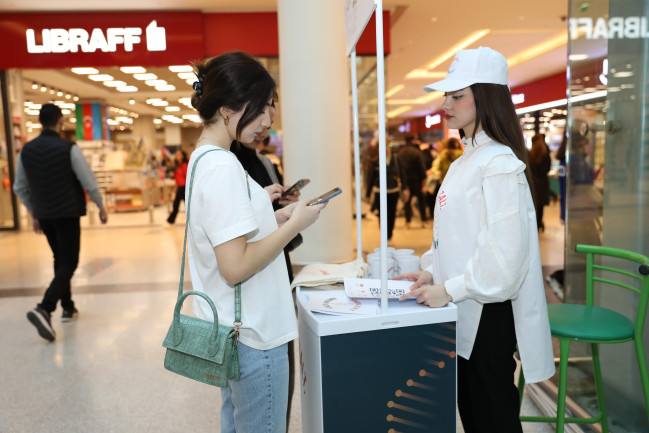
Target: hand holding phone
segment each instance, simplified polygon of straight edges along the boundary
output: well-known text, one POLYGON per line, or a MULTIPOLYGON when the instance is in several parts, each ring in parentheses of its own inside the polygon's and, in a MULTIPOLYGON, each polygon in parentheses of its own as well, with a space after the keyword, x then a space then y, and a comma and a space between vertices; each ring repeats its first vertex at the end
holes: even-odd
POLYGON ((311 206, 326 203, 332 198, 342 193, 342 190, 338 187, 335 188, 320 196, 312 200, 308 205, 311 206))
POLYGON ((293 192, 301 190, 304 187, 310 182, 310 179, 300 179, 294 184, 285 191, 282 193, 282 197, 285 197, 293 193, 293 192))

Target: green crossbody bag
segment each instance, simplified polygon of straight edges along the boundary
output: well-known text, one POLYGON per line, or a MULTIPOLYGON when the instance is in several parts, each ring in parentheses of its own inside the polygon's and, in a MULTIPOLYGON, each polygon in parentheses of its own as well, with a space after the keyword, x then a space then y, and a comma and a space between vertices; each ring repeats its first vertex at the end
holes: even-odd
MULTIPOLYGON (((212 300, 206 294, 196 291, 183 292, 184 268, 188 228, 190 217, 190 203, 195 169, 200 159, 208 153, 223 149, 214 149, 207 151, 198 157, 191 171, 188 199, 186 207, 187 211, 178 296, 174 311, 173 320, 162 345, 166 348, 164 364, 165 369, 186 377, 211 385, 222 387, 227 387, 229 379, 239 380, 240 374, 238 351, 238 344, 239 328, 241 324, 241 283, 235 285, 235 320, 232 327, 219 324, 217 310, 212 300), (212 310, 214 321, 212 322, 180 314, 184 300, 191 295, 200 296, 208 303, 212 310)), ((250 199, 250 188, 248 183, 248 194, 250 199)))

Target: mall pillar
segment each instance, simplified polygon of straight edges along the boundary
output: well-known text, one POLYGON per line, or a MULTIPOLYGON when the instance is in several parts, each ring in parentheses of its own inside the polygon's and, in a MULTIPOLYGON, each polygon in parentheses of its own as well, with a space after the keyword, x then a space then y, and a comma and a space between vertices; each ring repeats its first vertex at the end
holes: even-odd
POLYGON ((317 222, 303 232, 304 244, 291 253, 294 263, 328 262, 345 261, 354 259, 353 204, 350 120, 349 85, 348 69, 344 38, 344 11, 342 2, 328 1, 306 2, 302 0, 278 0, 280 82, 279 86, 283 136, 284 182, 289 185, 301 178, 308 178, 312 181, 302 192, 302 198, 315 197, 335 187, 341 187, 344 193, 331 201, 317 222))
POLYGON ((148 152, 155 149, 156 138, 155 140, 156 133, 156 129, 153 121, 154 117, 150 115, 141 115, 134 119, 132 135, 136 143, 137 148, 143 151, 148 152))
POLYGON ((175 124, 171 125, 167 124, 169 125, 165 125, 164 133, 165 139, 165 146, 176 146, 180 149, 182 144, 181 139, 181 127, 175 124))

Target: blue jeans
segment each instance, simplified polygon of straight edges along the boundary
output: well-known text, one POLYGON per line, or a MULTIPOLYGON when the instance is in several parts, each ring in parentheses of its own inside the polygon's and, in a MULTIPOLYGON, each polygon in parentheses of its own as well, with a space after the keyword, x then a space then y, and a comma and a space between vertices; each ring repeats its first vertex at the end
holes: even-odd
POLYGON ((227 388, 221 388, 222 403, 221 414, 221 433, 286 433, 286 415, 288 399, 288 367, 287 344, 268 350, 257 350, 249 347, 239 342, 240 381, 229 380, 227 388))

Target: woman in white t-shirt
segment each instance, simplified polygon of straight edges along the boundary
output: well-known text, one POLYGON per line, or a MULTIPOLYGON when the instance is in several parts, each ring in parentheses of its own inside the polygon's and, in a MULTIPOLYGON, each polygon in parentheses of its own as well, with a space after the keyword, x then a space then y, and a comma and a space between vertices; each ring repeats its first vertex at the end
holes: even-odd
MULTIPOLYGON (((240 381, 230 380, 227 388, 222 388, 221 432, 285 432, 288 385, 287 343, 297 337, 297 326, 283 248, 293 238, 317 219, 324 205, 307 206, 307 201, 296 202, 275 212, 268 193, 248 176, 235 156, 229 150, 232 142, 250 143, 271 124, 270 112, 276 93, 276 84, 262 65, 246 53, 232 52, 195 64, 198 81, 194 83, 192 103, 204 122, 204 128, 189 162, 189 177, 198 157, 205 154, 196 167, 191 199, 187 188, 186 202, 191 207, 188 238, 188 260, 194 289, 210 296, 216 306, 221 323, 234 323, 234 286, 241 281, 241 323, 239 345, 240 381)), ((195 296, 194 311, 197 316, 209 320, 213 319, 211 309, 201 298, 195 296)))

